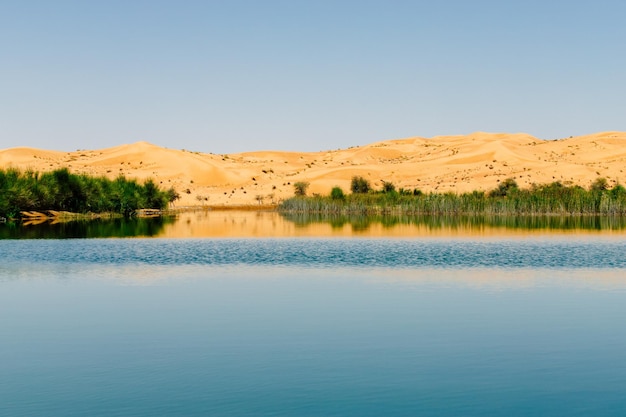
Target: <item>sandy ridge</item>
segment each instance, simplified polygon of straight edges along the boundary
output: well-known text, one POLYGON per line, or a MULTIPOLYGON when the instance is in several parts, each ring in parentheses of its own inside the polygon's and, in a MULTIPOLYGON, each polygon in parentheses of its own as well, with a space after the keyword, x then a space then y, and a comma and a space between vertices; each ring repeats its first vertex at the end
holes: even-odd
POLYGON ((223 155, 164 148, 143 142, 96 150, 81 150, 66 152, 20 147, 0 150, 0 168, 13 167, 43 171, 66 167, 75 172, 114 178, 119 175, 140 179, 152 178, 164 188, 173 187, 182 195, 178 205, 200 205, 225 206, 271 204, 293 195, 293 184, 298 181, 310 182, 310 193, 328 194, 333 186, 339 185, 347 192, 353 175, 365 176, 377 188, 382 180, 391 181, 398 187, 418 188, 423 191, 456 192, 493 189, 502 179, 514 177, 520 186, 556 181, 587 186, 598 177, 606 177, 611 185, 618 182, 626 184, 626 132, 605 132, 557 140, 541 140, 526 134, 514 134, 477 132, 468 135, 406 138, 378 142, 353 148, 307 153, 272 151, 262 151, 223 155))

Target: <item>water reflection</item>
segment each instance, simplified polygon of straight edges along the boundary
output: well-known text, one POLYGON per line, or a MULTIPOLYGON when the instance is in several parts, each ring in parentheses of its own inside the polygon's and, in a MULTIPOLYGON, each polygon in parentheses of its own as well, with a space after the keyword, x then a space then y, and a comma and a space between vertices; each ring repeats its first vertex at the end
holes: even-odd
POLYGON ((623 235, 626 230, 626 218, 619 217, 573 216, 529 216, 523 217, 451 216, 337 216, 286 214, 268 211, 198 211, 179 214, 175 222, 166 225, 159 236, 171 238, 218 237, 229 238, 252 237, 405 237, 428 236, 453 237, 472 236, 499 236, 571 233, 580 234, 595 233, 623 235))
POLYGON ((0 224, 0 239, 131 237, 195 238, 300 237, 414 237, 420 236, 450 237, 576 234, 595 234, 623 236, 626 232, 626 217, 588 216, 376 216, 352 216, 309 214, 286 214, 270 211, 235 211, 199 210, 180 213, 171 217, 154 218, 75 221, 65 223, 19 224, 0 224))
POLYGON ((138 237, 153 237, 161 234, 165 225, 173 223, 176 219, 172 217, 155 217, 153 218, 138 218, 130 219, 122 218, 110 219, 76 220, 64 222, 54 221, 11 223, 0 225, 0 239, 54 239, 77 238, 115 238, 138 237))
POLYGON ((402 230, 412 230, 421 234, 489 234, 500 231, 508 233, 515 232, 620 232, 626 231, 626 218, 619 216, 500 216, 432 215, 398 215, 356 216, 324 214, 283 213, 283 217, 301 228, 307 228, 313 225, 328 225, 335 230, 342 230, 348 228, 355 234, 367 234, 382 229, 392 232, 402 230))

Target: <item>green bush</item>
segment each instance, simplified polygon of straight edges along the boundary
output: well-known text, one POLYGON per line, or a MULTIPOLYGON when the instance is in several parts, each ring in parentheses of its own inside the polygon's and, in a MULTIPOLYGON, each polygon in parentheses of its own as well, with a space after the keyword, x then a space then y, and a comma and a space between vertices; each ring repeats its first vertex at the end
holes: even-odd
POLYGON ((590 190, 595 191, 604 191, 609 189, 608 183, 606 179, 602 177, 600 177, 595 180, 591 185, 590 190))
POLYGON ((513 178, 508 178, 499 184, 497 188, 491 191, 489 194, 490 197, 504 197, 515 192, 519 190, 518 186, 516 182, 513 178))
POLYGON ((65 167, 51 172, 41 173, 11 169, 0 171, 0 217, 17 218, 21 211, 43 211, 47 210, 66 211, 77 213, 95 213, 112 212, 129 216, 136 210, 142 208, 162 209, 179 197, 175 190, 161 191, 152 180, 146 181, 143 185, 121 176, 113 181, 103 177, 73 174, 65 167))
POLYGON ((332 200, 339 200, 344 201, 345 199, 345 195, 343 191, 340 187, 336 186, 334 187, 333 187, 331 191, 330 196, 332 200))
POLYGON ((359 176, 354 176, 351 180, 351 192, 355 194, 361 194, 368 193, 371 189, 371 187, 369 181, 363 177, 359 176))
POLYGON ((389 182, 384 180, 382 181, 383 185, 382 190, 384 193, 391 193, 396 191, 396 189, 395 185, 391 182, 389 182))

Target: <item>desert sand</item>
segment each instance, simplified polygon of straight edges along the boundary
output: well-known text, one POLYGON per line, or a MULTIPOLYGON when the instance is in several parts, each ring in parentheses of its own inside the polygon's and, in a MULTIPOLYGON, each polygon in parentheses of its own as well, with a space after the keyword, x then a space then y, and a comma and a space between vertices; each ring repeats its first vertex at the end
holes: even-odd
POLYGON ((174 187, 182 197, 175 205, 223 207, 273 205, 293 195, 293 183, 300 181, 310 182, 309 193, 328 194, 334 185, 349 191, 351 178, 356 175, 366 177, 374 188, 380 188, 382 180, 393 182, 398 188, 419 189, 425 192, 462 192, 493 189, 505 178, 514 178, 520 187, 557 181, 587 187, 598 177, 605 177, 611 185, 626 182, 626 132, 606 132, 555 140, 542 140, 526 134, 486 133, 478 132, 466 135, 427 138, 417 137, 384 141, 346 149, 306 152, 259 151, 234 154, 216 154, 164 148, 143 142, 96 150, 81 150, 66 152, 19 147, 0 150, 0 167, 46 171, 66 167, 73 172, 114 178, 120 175, 141 180, 151 178, 164 189, 174 187))

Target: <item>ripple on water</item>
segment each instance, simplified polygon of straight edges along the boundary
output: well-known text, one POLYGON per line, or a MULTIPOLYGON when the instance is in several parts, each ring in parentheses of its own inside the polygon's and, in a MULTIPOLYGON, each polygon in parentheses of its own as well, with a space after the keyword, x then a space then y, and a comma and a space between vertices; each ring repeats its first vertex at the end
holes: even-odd
POLYGON ((102 264, 115 265, 132 264, 169 265, 254 265, 276 266, 286 265, 329 268, 345 266, 350 267, 420 268, 467 268, 486 267, 509 268, 626 268, 626 241, 596 239, 592 240, 460 240, 336 239, 201 239, 179 240, 145 239, 91 239, 86 240, 40 240, 0 241, 0 249, 5 256, 4 264, 102 264))

